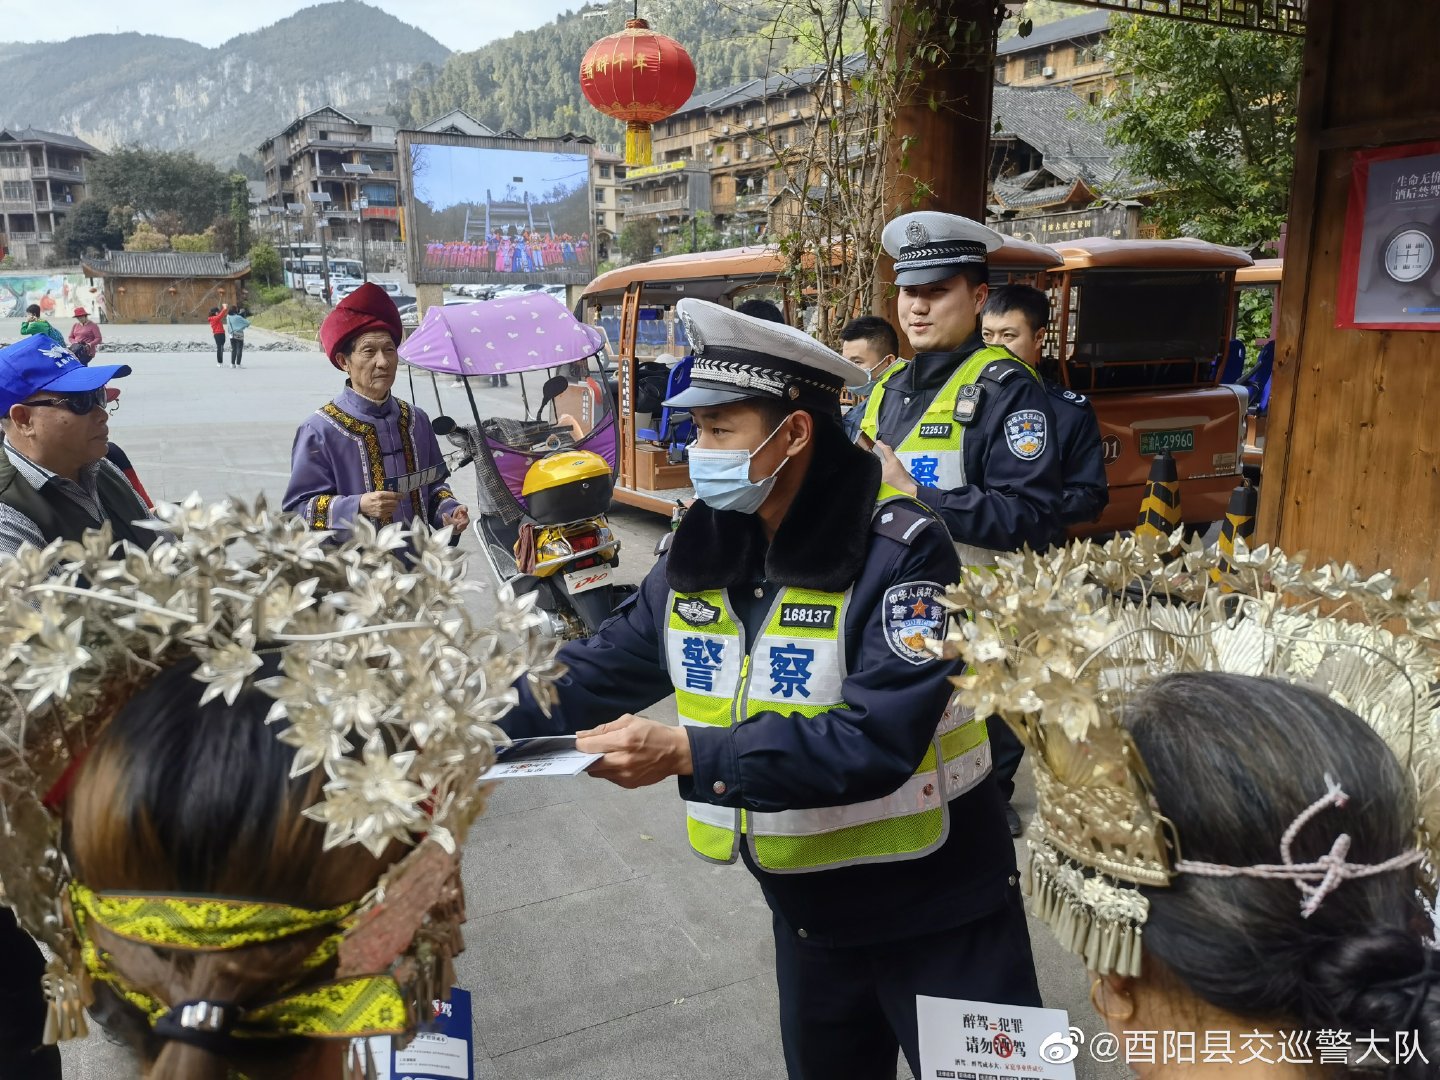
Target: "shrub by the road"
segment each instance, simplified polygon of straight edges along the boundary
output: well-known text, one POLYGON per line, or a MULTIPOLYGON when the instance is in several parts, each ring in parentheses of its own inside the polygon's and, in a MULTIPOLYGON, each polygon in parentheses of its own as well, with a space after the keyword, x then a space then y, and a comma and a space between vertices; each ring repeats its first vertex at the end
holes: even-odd
POLYGON ((318 330, 329 309, 319 301, 307 297, 303 299, 287 299, 256 314, 251 321, 253 325, 264 329, 291 334, 313 340, 318 339, 318 330))

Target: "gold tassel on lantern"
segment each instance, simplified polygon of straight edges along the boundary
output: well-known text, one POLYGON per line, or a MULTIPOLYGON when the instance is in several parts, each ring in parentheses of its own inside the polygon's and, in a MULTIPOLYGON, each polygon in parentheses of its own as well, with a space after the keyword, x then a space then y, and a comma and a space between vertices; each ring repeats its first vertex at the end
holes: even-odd
POLYGON ((653 154, 651 132, 651 124, 646 121, 627 121, 626 129, 625 152, 626 165, 630 167, 653 165, 653 154))

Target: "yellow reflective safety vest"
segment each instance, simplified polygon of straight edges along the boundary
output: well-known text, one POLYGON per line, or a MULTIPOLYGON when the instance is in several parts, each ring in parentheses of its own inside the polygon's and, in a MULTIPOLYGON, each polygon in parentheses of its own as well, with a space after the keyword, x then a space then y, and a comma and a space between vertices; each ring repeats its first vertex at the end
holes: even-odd
MULTIPOLYGON (((960 365, 930 402, 917 423, 893 448, 898 458, 918 484, 947 491, 962 487, 971 482, 966 475, 963 450, 968 425, 960 420, 957 409, 962 396, 978 393, 967 389, 974 386, 987 365, 998 360, 1008 360, 1022 364, 1037 380, 1036 372, 1003 347, 989 346, 977 351, 960 365)), ((880 411, 889 380, 906 366, 909 361, 898 361, 884 375, 871 393, 861 425, 861 431, 874 441, 877 437, 880 411)), ((994 565, 995 551, 957 542, 955 546, 964 566, 994 565)), ((888 485, 881 485, 881 498, 902 494, 888 485)))
MULTIPOLYGON (((787 587, 779 592, 757 639, 750 643, 723 590, 670 594, 665 648, 682 724, 730 727, 767 712, 811 718, 844 705, 843 686, 846 676, 844 630, 850 594, 787 587)), ((802 872, 920 857, 940 847, 949 833, 948 801, 972 789, 990 770, 990 751, 984 720, 975 718, 952 699, 936 727, 931 746, 911 777, 896 791, 882 798, 841 806, 777 812, 752 812, 687 800, 687 831, 692 848, 700 857, 723 864, 735 861, 743 835, 757 865, 773 873, 802 872)))

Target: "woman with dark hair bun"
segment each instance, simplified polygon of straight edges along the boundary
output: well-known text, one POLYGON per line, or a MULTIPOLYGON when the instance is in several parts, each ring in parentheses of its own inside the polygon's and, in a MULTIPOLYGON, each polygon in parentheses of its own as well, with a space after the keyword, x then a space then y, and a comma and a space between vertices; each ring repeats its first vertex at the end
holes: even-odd
MULTIPOLYGON (((1148 904, 1141 975, 1096 977, 1095 1006, 1122 1043, 1131 1031, 1215 1032, 1237 1051, 1268 1036, 1277 1051, 1286 1035, 1307 1035, 1314 1075, 1331 1074, 1318 1066, 1320 1031, 1351 1032, 1350 1048, 1362 1052, 1355 1036, 1381 1035, 1386 1059, 1411 1054, 1392 1076, 1435 1076, 1440 1062, 1440 958, 1426 938, 1434 930, 1421 903, 1420 861, 1403 856, 1414 847, 1419 825, 1414 781, 1381 737, 1354 713, 1314 690, 1269 679, 1208 672, 1170 675, 1141 693, 1125 713, 1125 725, 1150 774, 1160 814, 1172 824, 1184 857, 1169 887, 1141 887, 1148 904), (1296 879, 1275 866, 1278 840, 1313 811, 1293 834, 1292 862, 1334 866, 1335 878, 1312 883, 1308 894, 1297 894, 1296 879), (1389 869, 1359 876, 1358 869, 1393 864, 1389 869), (1343 795, 1328 793, 1341 776, 1343 795), (1399 1033, 1407 1035, 1405 1050, 1395 1046, 1399 1033)), ((1330 1058, 1346 1056, 1340 1038, 1332 1038, 1330 1058)), ((1273 1056, 1266 1075, 1276 1076, 1283 1065, 1273 1056)), ((1308 1066, 1291 1063, 1299 1076, 1308 1066)))
POLYGON ((1028 554, 984 574, 969 571, 948 598, 970 616, 949 649, 970 664, 960 698, 983 714, 998 713, 1033 752, 1037 797, 1026 880, 1033 912, 1087 965, 1092 1002, 1118 1044, 1138 1076, 1168 1077, 1219 1065, 1230 1075, 1338 1077, 1378 1070, 1396 1078, 1440 1077, 1440 955, 1435 946, 1436 867, 1440 856, 1440 607, 1381 576, 1365 579, 1348 567, 1305 568, 1271 548, 1230 556, 1195 546, 1175 558, 1159 543, 1119 538, 1102 547, 1081 543, 1043 556, 1028 554))

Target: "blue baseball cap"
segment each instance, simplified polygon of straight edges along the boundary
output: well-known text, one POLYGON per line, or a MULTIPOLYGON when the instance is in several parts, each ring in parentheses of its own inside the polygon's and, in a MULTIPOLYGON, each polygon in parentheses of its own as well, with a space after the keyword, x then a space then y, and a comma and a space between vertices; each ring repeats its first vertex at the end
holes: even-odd
POLYGON ((58 392, 83 392, 99 389, 112 379, 129 375, 132 369, 126 365, 85 365, 71 352, 44 334, 28 336, 0 350, 0 416, 8 415, 10 408, 43 390, 58 392))

